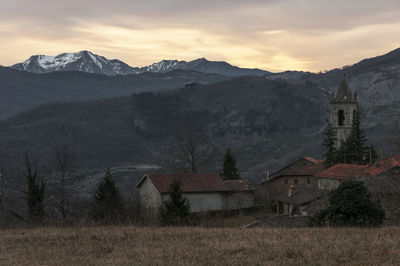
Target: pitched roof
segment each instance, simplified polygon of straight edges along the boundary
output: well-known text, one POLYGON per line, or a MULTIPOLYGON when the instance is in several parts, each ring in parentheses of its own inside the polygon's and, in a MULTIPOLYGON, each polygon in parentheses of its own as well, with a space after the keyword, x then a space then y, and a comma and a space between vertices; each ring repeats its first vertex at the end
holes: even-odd
POLYGON ((318 160, 311 157, 303 157, 283 168, 271 175, 271 179, 274 179, 281 176, 304 176, 304 175, 308 176, 314 175, 318 172, 322 170, 324 166, 323 164, 324 160, 318 160), (302 161, 306 163, 301 163, 302 161))
POLYGON ((395 156, 388 158, 384 159, 373 165, 344 164, 337 164, 327 169, 325 169, 315 174, 318 177, 327 178, 342 179, 340 180, 355 178, 368 175, 371 176, 375 176, 385 172, 391 168, 400 166, 400 156, 395 156))
POLYGON ((224 181, 230 190, 231 191, 238 192, 242 192, 253 191, 254 189, 249 183, 248 181, 241 179, 237 179, 239 180, 226 180, 224 181))
POLYGON ((323 170, 317 173, 316 174, 317 177, 327 178, 342 179, 348 179, 363 176, 367 167, 369 167, 367 165, 349 164, 337 164, 329 168, 323 170))
POLYGON ((400 156, 398 155, 396 156, 390 157, 380 161, 377 164, 369 166, 367 170, 366 174, 373 176, 378 175, 394 167, 396 167, 400 166, 400 156))
POLYGON ((352 94, 348 86, 346 75, 344 75, 340 85, 338 89, 337 94, 333 101, 338 102, 349 102, 354 101, 352 94))
POLYGON ((302 187, 295 187, 297 188, 292 188, 292 194, 289 198, 288 191, 282 193, 278 195, 273 197, 274 200, 285 203, 291 204, 300 205, 308 203, 329 193, 329 191, 314 188, 302 187))
POLYGON ((167 193, 169 189, 171 183, 177 180, 181 182, 183 192, 220 192, 231 191, 219 175, 211 173, 210 174, 196 173, 174 173, 170 174, 149 174, 144 176, 140 181, 137 186, 138 189, 147 177, 153 184, 160 193, 167 193))

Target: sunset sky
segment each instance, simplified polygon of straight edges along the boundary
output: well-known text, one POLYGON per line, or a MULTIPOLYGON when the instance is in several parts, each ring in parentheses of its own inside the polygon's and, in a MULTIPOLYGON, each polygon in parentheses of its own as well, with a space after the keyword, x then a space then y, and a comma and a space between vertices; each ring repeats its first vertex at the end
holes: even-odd
POLYGON ((117 58, 133 66, 143 66, 165 59, 191 60, 202 57, 212 60, 225 61, 241 67, 260 68, 272 71, 293 70, 318 71, 355 63, 362 59, 383 54, 400 47, 400 0, 358 0, 354 1, 308 0, 151 0, 143 1, 131 0, 0 0, 0 65, 9 65, 26 60, 30 56, 34 54, 56 55, 60 53, 88 50, 111 59, 117 58))

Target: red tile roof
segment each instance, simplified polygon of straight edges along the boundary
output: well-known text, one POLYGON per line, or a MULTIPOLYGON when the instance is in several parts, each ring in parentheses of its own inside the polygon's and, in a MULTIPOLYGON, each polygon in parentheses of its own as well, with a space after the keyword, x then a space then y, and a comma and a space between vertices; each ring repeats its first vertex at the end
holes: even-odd
POLYGON ((230 190, 230 191, 239 192, 253 191, 254 189, 247 181, 242 179, 237 179, 239 180, 226 180, 224 181, 230 190))
POLYGON ((337 164, 316 174, 317 177, 327 178, 342 179, 348 179, 363 176, 367 167, 369 167, 367 165, 347 164, 337 164))
POLYGON ((316 174, 317 177, 327 178, 342 179, 348 179, 355 178, 368 175, 373 176, 378 175, 392 168, 400 165, 400 156, 394 156, 380 161, 374 165, 368 166, 369 165, 346 164, 338 164, 331 167, 327 169, 321 171, 316 174))
POLYGON ((378 175, 394 167, 399 166, 400 166, 400 156, 394 156, 380 161, 376 164, 369 167, 366 173, 372 176, 378 175))
POLYGON ((143 177, 137 186, 138 188, 146 178, 149 178, 156 188, 160 193, 164 193, 168 192, 171 183, 177 180, 181 181, 182 188, 183 192, 221 192, 230 191, 230 190, 221 177, 217 174, 188 173, 180 174, 181 173, 173 174, 149 174, 143 177))

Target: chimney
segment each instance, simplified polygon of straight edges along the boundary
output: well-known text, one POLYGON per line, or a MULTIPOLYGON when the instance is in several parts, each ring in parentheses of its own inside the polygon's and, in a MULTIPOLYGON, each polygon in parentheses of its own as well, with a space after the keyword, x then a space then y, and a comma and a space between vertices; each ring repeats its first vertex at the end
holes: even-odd
POLYGON ((292 197, 293 195, 294 185, 290 185, 288 189, 288 197, 292 197))

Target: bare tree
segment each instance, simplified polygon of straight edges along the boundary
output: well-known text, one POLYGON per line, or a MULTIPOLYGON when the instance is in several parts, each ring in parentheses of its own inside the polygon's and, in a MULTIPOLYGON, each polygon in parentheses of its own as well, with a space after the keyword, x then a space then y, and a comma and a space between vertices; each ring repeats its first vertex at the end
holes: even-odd
POLYGON ((71 190, 67 185, 67 181, 74 175, 74 169, 73 169, 71 156, 67 145, 62 146, 55 149, 55 155, 57 174, 57 183, 58 187, 57 192, 57 208, 60 213, 63 220, 65 220, 69 214, 70 210, 71 190))
POLYGON ((169 168, 172 168, 178 170, 188 171, 194 173, 198 172, 200 168, 206 165, 214 158, 217 152, 216 146, 211 143, 207 135, 199 125, 196 120, 186 118, 186 125, 182 129, 178 131, 175 137, 175 143, 173 144, 171 153, 172 159, 169 164, 169 168))

